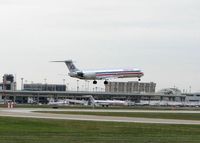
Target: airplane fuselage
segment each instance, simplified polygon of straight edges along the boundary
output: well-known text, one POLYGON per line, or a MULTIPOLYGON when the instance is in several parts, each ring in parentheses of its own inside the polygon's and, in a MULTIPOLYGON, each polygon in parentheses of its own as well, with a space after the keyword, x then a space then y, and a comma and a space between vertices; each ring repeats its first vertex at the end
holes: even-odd
POLYGON ((128 78, 135 77, 139 78, 143 76, 143 72, 141 70, 137 69, 116 69, 112 70, 102 70, 86 71, 78 71, 71 73, 69 73, 69 76, 76 78, 90 80, 99 80, 113 78, 128 78))

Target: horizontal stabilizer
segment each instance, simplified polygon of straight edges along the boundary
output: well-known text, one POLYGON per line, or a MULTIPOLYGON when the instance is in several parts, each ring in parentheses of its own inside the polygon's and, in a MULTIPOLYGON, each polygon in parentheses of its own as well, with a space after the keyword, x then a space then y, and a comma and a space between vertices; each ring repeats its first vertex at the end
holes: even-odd
POLYGON ((49 61, 52 62, 61 62, 68 63, 72 63, 74 61, 70 60, 67 60, 63 61, 49 61))

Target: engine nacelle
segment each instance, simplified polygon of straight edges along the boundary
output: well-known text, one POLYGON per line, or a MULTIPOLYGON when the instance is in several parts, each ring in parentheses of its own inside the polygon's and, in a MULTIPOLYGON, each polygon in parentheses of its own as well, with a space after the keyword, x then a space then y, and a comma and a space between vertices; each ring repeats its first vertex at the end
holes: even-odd
POLYGON ((84 78, 84 73, 82 72, 77 72, 77 76, 81 78, 84 78))
POLYGON ((80 71, 76 72, 73 72, 69 73, 69 76, 73 77, 84 78, 84 73, 80 71))
POLYGON ((69 73, 69 76, 78 78, 83 79, 92 79, 92 80, 96 78, 96 74, 93 72, 89 72, 85 73, 81 71, 77 71, 79 72, 75 72, 69 73))

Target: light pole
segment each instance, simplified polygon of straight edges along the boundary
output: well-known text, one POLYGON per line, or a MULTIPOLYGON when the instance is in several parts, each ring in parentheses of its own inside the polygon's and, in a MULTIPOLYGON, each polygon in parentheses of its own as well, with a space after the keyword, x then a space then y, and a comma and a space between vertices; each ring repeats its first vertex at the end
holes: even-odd
POLYGON ((77 80, 77 91, 79 91, 79 80, 77 80))
POLYGON ((32 92, 34 89, 33 81, 31 81, 31 86, 32 90, 31 88, 32 92))
POLYGON ((85 91, 87 91, 87 80, 85 80, 85 91))
POLYGON ((89 82, 91 81, 87 81, 88 85, 87 89, 88 87, 88 91, 90 91, 89 82))
POLYGON ((24 88, 23 83, 24 78, 22 76, 21 81, 21 90, 25 89, 24 88))
POLYGON ((63 91, 67 90, 65 88, 65 79, 63 79, 63 91))
POLYGON ((44 91, 47 91, 47 82, 46 84, 47 79, 45 77, 44 80, 44 91))
POLYGON ((66 87, 68 91, 69 89, 69 83, 67 83, 67 87, 66 87))

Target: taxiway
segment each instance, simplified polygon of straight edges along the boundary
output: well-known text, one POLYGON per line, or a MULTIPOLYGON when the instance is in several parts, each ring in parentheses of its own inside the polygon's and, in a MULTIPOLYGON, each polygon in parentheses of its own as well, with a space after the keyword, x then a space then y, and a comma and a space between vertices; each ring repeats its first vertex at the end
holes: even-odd
POLYGON ((160 111, 154 110, 150 111, 144 110, 106 110, 100 109, 102 110, 90 109, 52 109, 32 108, 20 108, 10 109, 0 108, 0 116, 14 117, 33 118, 55 119, 68 120, 72 120, 91 121, 100 121, 119 122, 126 122, 143 123, 147 123, 166 124, 177 124, 200 125, 200 121, 194 120, 187 120, 167 119, 162 119, 146 118, 126 117, 120 117, 106 116, 86 115, 81 115, 63 114, 43 113, 41 113, 35 112, 38 111, 82 111, 89 112, 87 111, 96 112, 142 112, 171 113, 195 113, 199 114, 200 112, 200 111, 160 111))

